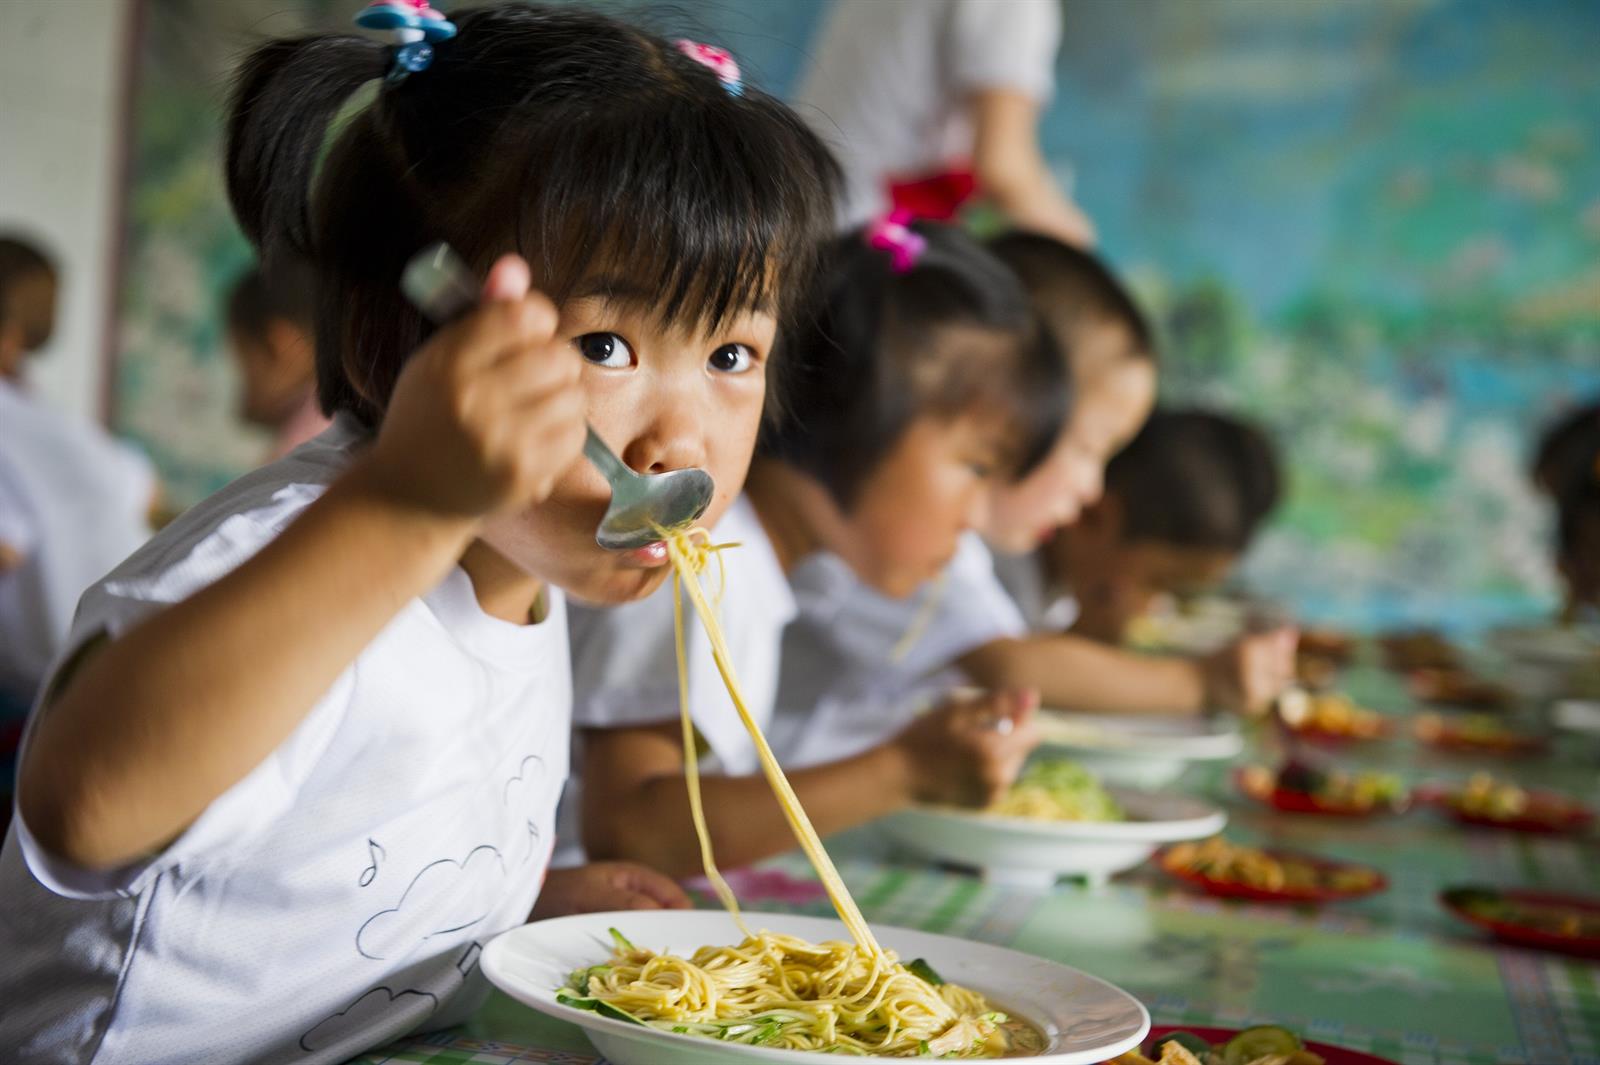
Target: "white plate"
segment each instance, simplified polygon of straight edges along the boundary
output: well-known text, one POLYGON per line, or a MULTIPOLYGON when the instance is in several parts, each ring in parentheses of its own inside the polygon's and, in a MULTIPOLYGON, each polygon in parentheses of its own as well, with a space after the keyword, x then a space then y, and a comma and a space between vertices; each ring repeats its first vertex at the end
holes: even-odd
POLYGON ((1045 709, 1038 717, 1042 749, 1063 753, 1107 783, 1144 788, 1158 788, 1174 782, 1191 762, 1234 759, 1244 748, 1238 725, 1230 721, 1121 715, 1092 715, 1045 709))
POLYGON ((1093 885, 1143 862, 1162 844, 1206 838, 1223 830, 1227 814, 1209 802, 1182 796, 1111 787, 1107 789, 1128 815, 1128 820, 1116 822, 1050 821, 1005 817, 948 808, 922 807, 897 813, 878 822, 883 831, 896 841, 935 859, 976 867, 991 881, 1046 888, 1062 875, 1085 876, 1093 885))
POLYGON ((1564 699, 1554 703, 1551 710, 1551 722, 1558 728, 1572 732, 1600 735, 1600 702, 1577 699, 1564 699))
MULTIPOLYGON (((595 1048, 613 1065, 711 1065, 717 1063, 812 1065, 821 1059, 817 1053, 731 1044, 634 1025, 556 1003, 555 994, 572 970, 603 962, 612 951, 607 929, 614 926, 638 946, 687 956, 703 945, 736 944, 742 937, 731 918, 723 911, 632 911, 580 915, 531 923, 496 936, 483 951, 482 967, 489 980, 508 995, 543 1013, 582 1027, 595 1048)), ((1149 1013, 1134 997, 1110 984, 1073 968, 1013 950, 912 930, 875 926, 880 943, 906 959, 922 957, 946 979, 986 994, 998 1007, 1028 1021, 1047 1037, 1045 1053, 1027 1058, 993 1059, 1056 1065, 1093 1065, 1139 1045, 1150 1029, 1149 1013)), ((749 926, 793 935, 813 941, 844 940, 849 936, 838 920, 770 913, 745 913, 749 926)))

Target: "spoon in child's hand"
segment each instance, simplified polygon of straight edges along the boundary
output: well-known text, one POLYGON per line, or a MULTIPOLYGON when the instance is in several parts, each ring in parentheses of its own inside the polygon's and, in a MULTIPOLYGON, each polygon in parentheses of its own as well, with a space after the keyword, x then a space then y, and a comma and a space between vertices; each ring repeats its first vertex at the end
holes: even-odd
MULTIPOLYGON (((610 484, 613 498, 596 532, 596 542, 609 550, 632 550, 660 542, 664 533, 688 528, 705 512, 713 496, 713 480, 703 469, 691 468, 641 476, 623 463, 589 426, 583 452, 610 484)), ((471 308, 479 298, 468 267, 447 244, 439 243, 424 249, 409 261, 402 275, 401 288, 414 305, 437 324, 445 324, 471 308)))

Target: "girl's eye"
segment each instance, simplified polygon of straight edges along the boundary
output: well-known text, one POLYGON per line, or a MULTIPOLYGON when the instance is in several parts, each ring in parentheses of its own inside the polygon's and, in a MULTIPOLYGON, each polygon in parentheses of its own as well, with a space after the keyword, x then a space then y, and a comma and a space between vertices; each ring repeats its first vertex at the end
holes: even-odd
POLYGON ((611 368, 626 368, 634 364, 634 354, 625 340, 615 333, 596 332, 585 334, 576 338, 574 342, 585 359, 595 365, 611 368))
POLYGON ((754 366, 754 356, 750 348, 742 344, 733 343, 725 345, 715 350, 709 358, 708 363, 712 369, 722 373, 737 374, 746 372, 754 366))

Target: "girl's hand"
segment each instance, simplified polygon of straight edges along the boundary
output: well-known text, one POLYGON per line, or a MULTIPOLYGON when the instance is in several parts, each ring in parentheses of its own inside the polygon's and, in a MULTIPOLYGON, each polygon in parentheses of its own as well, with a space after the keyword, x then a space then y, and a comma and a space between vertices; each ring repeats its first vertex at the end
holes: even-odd
POLYGON ((585 434, 584 396, 579 386, 582 357, 558 335, 558 310, 544 295, 530 291, 530 270, 521 258, 508 254, 490 270, 481 306, 438 332, 409 359, 396 385, 364 471, 388 497, 433 515, 471 520, 541 502, 558 479, 579 458, 585 434))
POLYGON ((1249 716, 1259 716, 1268 712, 1277 698, 1296 681, 1295 653, 1298 640, 1298 630, 1286 627, 1267 632, 1247 635, 1199 662, 1205 682, 1206 706, 1226 709, 1249 716))
POLYGON ((1023 689, 954 698, 912 722, 892 743, 900 751, 910 771, 912 797, 915 801, 981 807, 996 801, 1013 784, 1026 759, 1039 742, 1035 717, 1039 700, 1036 690, 1023 689))
POLYGON ((629 862, 597 862, 578 867, 549 870, 529 917, 530 921, 576 914, 618 910, 685 909, 691 906, 689 897, 676 882, 646 866, 629 862))

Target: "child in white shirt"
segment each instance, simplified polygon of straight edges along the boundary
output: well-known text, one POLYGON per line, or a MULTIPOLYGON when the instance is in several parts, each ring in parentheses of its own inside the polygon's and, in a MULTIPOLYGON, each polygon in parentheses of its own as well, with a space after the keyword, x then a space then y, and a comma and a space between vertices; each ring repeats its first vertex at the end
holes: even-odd
POLYGON ((666 574, 664 546, 609 553, 594 542, 609 489, 580 456, 586 420, 638 471, 700 466, 723 488, 707 519, 720 515, 751 456, 767 389, 766 357, 828 221, 834 168, 823 147, 783 105, 748 86, 741 93, 677 47, 604 15, 507 3, 470 10, 452 27, 429 8, 414 16, 434 37, 425 53, 335 33, 269 43, 250 55, 235 85, 228 126, 227 185, 237 216, 269 266, 286 254, 309 257, 318 273, 318 388, 338 420, 322 437, 192 509, 84 597, 72 642, 24 739, 16 821, 0 858, 0 1041, 10 1062, 336 1062, 408 1033, 458 1022, 481 1000, 480 945, 522 921, 567 911, 686 905, 677 885, 641 867, 610 864, 544 876, 566 767, 571 693, 563 592, 610 603, 648 595, 666 574), (434 331, 398 291, 405 262, 441 238, 487 275, 480 307, 434 331), (323 136, 349 96, 375 80, 381 85, 321 158, 323 136))

